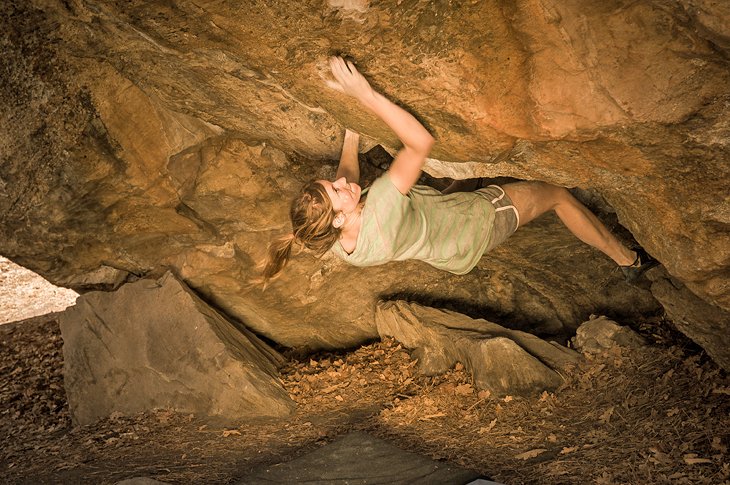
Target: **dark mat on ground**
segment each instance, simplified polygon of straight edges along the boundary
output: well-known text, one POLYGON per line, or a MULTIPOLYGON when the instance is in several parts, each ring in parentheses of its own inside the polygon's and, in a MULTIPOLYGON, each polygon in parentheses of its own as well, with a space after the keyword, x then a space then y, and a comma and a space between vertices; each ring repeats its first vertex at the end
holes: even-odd
POLYGON ((281 483, 336 484, 435 484, 467 484, 477 481, 482 484, 495 483, 486 481, 478 473, 442 462, 436 461, 424 456, 404 451, 385 441, 362 432, 352 432, 314 451, 291 461, 257 469, 241 479, 238 483, 242 485, 281 483))

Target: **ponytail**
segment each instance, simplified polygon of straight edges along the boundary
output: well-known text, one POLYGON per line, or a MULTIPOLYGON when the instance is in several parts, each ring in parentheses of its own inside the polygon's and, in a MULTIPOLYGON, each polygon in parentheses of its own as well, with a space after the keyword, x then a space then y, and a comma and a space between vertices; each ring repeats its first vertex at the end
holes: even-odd
POLYGON ((287 264, 291 256, 293 246, 295 242, 295 238, 293 234, 288 234, 271 241, 268 246, 267 253, 265 261, 261 264, 262 270, 260 279, 265 289, 271 279, 277 277, 287 264))
POLYGON ((266 258, 260 265, 262 272, 259 280, 265 289, 269 281, 277 277, 286 266, 290 258, 294 245, 298 245, 300 251, 302 246, 314 252, 317 257, 321 257, 336 243, 340 236, 342 230, 332 225, 335 215, 331 202, 323 185, 317 181, 313 181, 304 186, 301 192, 291 203, 290 216, 293 232, 287 235, 275 239, 269 244, 266 258))

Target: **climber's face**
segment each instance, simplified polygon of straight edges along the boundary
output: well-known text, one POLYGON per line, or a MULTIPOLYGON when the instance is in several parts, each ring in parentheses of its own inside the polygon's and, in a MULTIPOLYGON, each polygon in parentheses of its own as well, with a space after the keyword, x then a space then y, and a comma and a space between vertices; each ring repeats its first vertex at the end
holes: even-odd
POLYGON ((356 209, 359 202, 362 189, 357 183, 348 183, 344 177, 342 177, 332 182, 324 180, 320 180, 317 182, 324 186, 327 193, 331 201, 335 213, 341 213, 348 214, 356 209))

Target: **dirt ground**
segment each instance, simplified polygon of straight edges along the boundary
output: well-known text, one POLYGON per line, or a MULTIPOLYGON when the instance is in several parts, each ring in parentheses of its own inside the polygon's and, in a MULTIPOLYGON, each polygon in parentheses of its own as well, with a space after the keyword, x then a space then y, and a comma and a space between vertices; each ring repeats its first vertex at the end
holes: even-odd
POLYGON ((474 389, 460 367, 440 377, 419 377, 408 351, 393 341, 376 342, 348 352, 301 356, 291 351, 281 379, 298 405, 296 413, 287 420, 243 423, 223 428, 194 416, 160 410, 130 417, 115 416, 88 427, 72 427, 62 381, 62 340, 55 314, 0 326, 0 441, 0 472, 5 483, 112 483, 127 478, 142 476, 173 483, 233 483, 255 466, 286 461, 318 447, 351 430, 361 430, 391 441, 399 447, 470 468, 505 484, 536 483, 729 484, 730 379, 698 349, 657 321, 644 323, 640 331, 653 342, 640 350, 614 350, 587 360, 569 376, 559 390, 530 398, 498 398, 474 389))

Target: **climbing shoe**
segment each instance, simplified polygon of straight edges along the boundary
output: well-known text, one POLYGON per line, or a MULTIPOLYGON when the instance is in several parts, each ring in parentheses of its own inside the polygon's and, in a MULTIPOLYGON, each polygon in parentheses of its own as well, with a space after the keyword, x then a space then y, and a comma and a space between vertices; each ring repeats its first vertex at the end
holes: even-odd
POLYGON ((626 266, 619 266, 624 276, 626 282, 630 284, 636 282, 647 271, 652 268, 659 265, 660 263, 652 257, 642 248, 636 249, 637 258, 632 265, 626 266))

